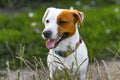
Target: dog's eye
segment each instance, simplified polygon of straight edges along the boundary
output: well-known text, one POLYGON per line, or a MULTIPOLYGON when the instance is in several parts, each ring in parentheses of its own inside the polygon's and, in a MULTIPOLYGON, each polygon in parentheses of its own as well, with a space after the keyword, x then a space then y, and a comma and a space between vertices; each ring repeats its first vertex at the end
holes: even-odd
POLYGON ((49 20, 46 20, 46 23, 49 23, 49 20))
POLYGON ((59 25, 63 25, 68 22, 61 20, 59 21, 58 22, 59 25))

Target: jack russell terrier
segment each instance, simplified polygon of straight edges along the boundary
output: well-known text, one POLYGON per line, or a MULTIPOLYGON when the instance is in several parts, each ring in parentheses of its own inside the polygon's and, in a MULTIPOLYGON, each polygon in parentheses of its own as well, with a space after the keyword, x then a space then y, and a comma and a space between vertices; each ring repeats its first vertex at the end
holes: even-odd
POLYGON ((78 27, 80 26, 81 27, 84 17, 84 15, 83 13, 76 10, 60 9, 51 7, 46 10, 44 15, 42 19, 42 21, 45 25, 45 27, 43 31, 42 36, 45 39, 49 39, 46 42, 46 46, 49 50, 50 49, 47 59, 47 63, 50 71, 50 77, 52 80, 53 76, 53 75, 56 69, 63 69, 63 67, 65 67, 69 69, 72 67, 73 67, 74 71, 75 74, 77 70, 78 71, 80 75, 80 80, 85 80, 87 71, 88 61, 89 61, 88 54, 86 46, 84 42, 79 34, 79 32, 78 27))

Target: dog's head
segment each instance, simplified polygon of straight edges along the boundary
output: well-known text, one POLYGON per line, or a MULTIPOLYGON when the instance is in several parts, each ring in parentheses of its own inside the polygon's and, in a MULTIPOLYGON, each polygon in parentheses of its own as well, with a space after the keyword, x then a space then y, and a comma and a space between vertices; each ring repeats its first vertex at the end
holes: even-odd
POLYGON ((53 8, 48 8, 45 13, 43 17, 42 21, 45 25, 45 27, 42 34, 42 37, 48 39, 48 41, 46 43, 46 47, 49 48, 53 48, 56 42, 57 42, 62 39, 60 38, 62 37, 63 39, 73 36, 76 30, 76 26, 75 28, 77 22, 79 22, 80 26, 82 25, 82 22, 84 18, 84 14, 83 13, 76 10, 61 9, 53 8))

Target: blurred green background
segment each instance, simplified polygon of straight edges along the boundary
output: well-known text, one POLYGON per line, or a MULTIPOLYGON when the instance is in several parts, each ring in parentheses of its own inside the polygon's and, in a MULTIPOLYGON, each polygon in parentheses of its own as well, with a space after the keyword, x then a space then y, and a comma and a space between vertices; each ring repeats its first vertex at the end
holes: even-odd
POLYGON ((48 49, 45 46, 45 40, 42 39, 41 34, 44 27, 44 25, 41 21, 43 15, 46 9, 47 8, 53 6, 51 7, 65 8, 69 9, 71 7, 80 11, 84 12, 85 16, 85 17, 82 28, 80 29, 80 33, 82 36, 88 48, 90 60, 91 62, 95 56, 98 60, 104 59, 108 60, 114 58, 116 54, 120 55, 120 0, 0 0, 0 68, 5 68, 6 66, 6 62, 10 62, 11 69, 12 68, 18 68, 20 63, 20 60, 15 57, 18 56, 20 52, 20 47, 21 45, 25 46, 24 58, 32 62, 32 56, 41 57, 44 63, 46 64, 46 58, 48 53, 48 49))

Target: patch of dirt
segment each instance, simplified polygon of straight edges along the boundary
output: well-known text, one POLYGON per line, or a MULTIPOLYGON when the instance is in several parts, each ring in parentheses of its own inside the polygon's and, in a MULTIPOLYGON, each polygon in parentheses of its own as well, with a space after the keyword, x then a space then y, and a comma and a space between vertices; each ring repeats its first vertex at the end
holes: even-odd
POLYGON ((120 80, 120 75, 119 77, 120 73, 120 61, 113 61, 115 62, 111 61, 112 62, 108 61, 103 61, 99 64, 95 63, 94 64, 90 64, 89 67, 88 74, 88 78, 90 78, 90 80, 92 79, 93 80, 120 80))

